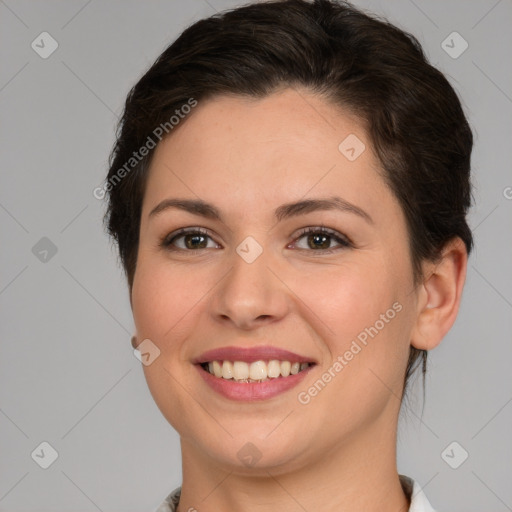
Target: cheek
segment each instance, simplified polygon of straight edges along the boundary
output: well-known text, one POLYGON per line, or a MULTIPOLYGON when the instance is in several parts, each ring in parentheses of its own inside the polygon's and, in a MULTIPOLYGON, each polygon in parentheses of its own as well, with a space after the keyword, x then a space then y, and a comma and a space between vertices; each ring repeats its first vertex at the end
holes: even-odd
MULTIPOLYGON (((360 401, 364 395, 371 401, 382 394, 375 386, 381 380, 399 393, 409 349, 408 332, 410 322, 409 305, 405 303, 407 284, 395 267, 399 262, 389 258, 360 258, 357 264, 340 265, 327 271, 326 267, 318 269, 315 274, 309 273, 307 279, 298 278, 295 282, 294 291, 312 310, 314 314, 309 316, 309 321, 314 322, 316 334, 321 333, 323 342, 329 353, 322 362, 322 368, 337 377, 330 380, 337 382, 330 387, 334 394, 328 398, 350 395, 360 401), (332 368, 337 360, 339 365, 332 368)), ((385 387, 380 386, 386 395, 390 393, 385 387)))
POLYGON ((186 341, 195 328, 194 307, 200 307, 200 300, 211 287, 195 273, 153 258, 141 257, 138 262, 132 290, 132 299, 133 315, 139 341, 148 338, 160 349, 160 354, 151 364, 142 366, 151 395, 163 415, 179 433, 187 432, 194 419, 203 414, 200 405, 201 397, 196 397, 195 389, 189 389, 188 383, 192 379, 192 375, 185 372, 194 372, 192 365, 183 366, 181 360, 182 347, 186 346, 186 341))
POLYGON ((151 338, 162 350, 167 350, 174 345, 168 341, 180 338, 179 334, 192 316, 195 305, 199 307, 200 301, 211 286, 197 273, 188 268, 164 261, 159 258, 146 258, 142 256, 139 261, 135 276, 132 294, 133 312, 134 319, 139 337, 151 338))
POLYGON ((316 333, 323 332, 323 342, 329 353, 322 362, 322 368, 316 379, 300 390, 299 402, 304 405, 302 421, 312 432, 317 428, 323 428, 326 438, 342 437, 371 423, 388 407, 397 408, 408 354, 407 331, 409 320, 407 305, 403 303, 405 295, 400 291, 405 284, 396 280, 387 265, 369 261, 363 266, 353 265, 335 268, 330 272, 323 271, 325 279, 314 279, 314 275, 306 281, 297 281, 299 297, 309 297, 306 301, 316 314, 309 317, 314 319, 316 333))
POLYGON ((381 327, 380 316, 390 310, 389 316, 394 317, 393 303, 397 301, 401 295, 402 283, 392 277, 391 269, 383 262, 372 258, 367 258, 364 262, 362 258, 357 264, 349 263, 332 267, 320 266, 314 273, 310 272, 303 279, 298 271, 294 281, 294 292, 312 309, 316 316, 318 325, 324 324, 328 334, 331 350, 336 351, 344 350, 346 342, 354 338, 377 321, 381 327))

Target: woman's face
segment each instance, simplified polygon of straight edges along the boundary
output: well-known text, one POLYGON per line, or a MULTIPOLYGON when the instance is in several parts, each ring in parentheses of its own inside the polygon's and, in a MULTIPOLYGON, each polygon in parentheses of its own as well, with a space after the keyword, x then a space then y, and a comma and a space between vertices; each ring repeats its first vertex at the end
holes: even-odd
POLYGON ((405 219, 400 206, 378 172, 379 165, 360 122, 309 92, 288 89, 259 100, 225 96, 199 103, 169 138, 163 140, 155 150, 143 203, 137 266, 132 291, 132 304, 138 341, 149 339, 145 348, 157 346, 161 354, 143 367, 150 391, 162 413, 180 434, 185 452, 232 471, 267 470, 284 471, 326 461, 334 451, 362 445, 370 451, 372 444, 394 439, 405 368, 416 317, 417 294, 414 290, 405 219), (203 364, 227 376, 272 375, 264 382, 242 382, 211 375, 203 364), (179 200, 211 205, 190 211, 164 201, 179 200), (310 362, 301 372, 287 376, 289 363, 310 362), (337 206, 327 208, 320 202, 337 199, 337 206), (184 227, 191 232, 184 235, 177 232, 184 227))

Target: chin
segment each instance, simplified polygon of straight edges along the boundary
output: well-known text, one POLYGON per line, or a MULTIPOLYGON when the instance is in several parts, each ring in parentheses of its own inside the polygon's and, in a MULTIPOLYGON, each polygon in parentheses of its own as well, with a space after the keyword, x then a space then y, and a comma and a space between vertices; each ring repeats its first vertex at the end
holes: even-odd
POLYGON ((213 464, 217 464, 227 471, 256 476, 260 473, 268 478, 268 472, 273 474, 287 471, 300 464, 300 452, 299 447, 310 443, 306 440, 300 440, 291 434, 283 433, 285 435, 277 436, 272 440, 272 435, 268 437, 268 431, 263 433, 261 429, 250 430, 249 428, 239 435, 232 432, 232 436, 225 434, 220 442, 218 437, 205 439, 199 442, 199 450, 208 456, 213 464))

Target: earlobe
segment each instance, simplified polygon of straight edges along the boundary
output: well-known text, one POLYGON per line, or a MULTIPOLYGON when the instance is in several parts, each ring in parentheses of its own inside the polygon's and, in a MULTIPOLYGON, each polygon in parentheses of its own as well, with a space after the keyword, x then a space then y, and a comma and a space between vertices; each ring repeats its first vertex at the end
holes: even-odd
POLYGON ((439 261, 435 263, 431 262, 425 265, 425 279, 420 288, 416 323, 411 336, 411 345, 421 350, 430 350, 436 347, 454 324, 459 308, 466 276, 468 254, 464 242, 457 237, 446 244, 439 261))

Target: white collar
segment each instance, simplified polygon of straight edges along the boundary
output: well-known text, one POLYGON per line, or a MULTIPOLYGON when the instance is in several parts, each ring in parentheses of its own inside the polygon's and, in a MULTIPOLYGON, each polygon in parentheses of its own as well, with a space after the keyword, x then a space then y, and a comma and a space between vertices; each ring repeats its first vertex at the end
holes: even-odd
POLYGON ((411 503, 410 504, 409 512, 435 512, 419 484, 411 478, 404 475, 399 475, 400 481, 404 490, 406 494, 410 499, 411 503))
MULTIPOLYGON (((435 512, 418 483, 411 478, 404 475, 399 475, 400 480, 403 490, 410 499, 411 503, 410 504, 409 512, 435 512)), ((178 487, 166 497, 164 501, 154 512, 175 512, 180 499, 181 487, 178 487)))

